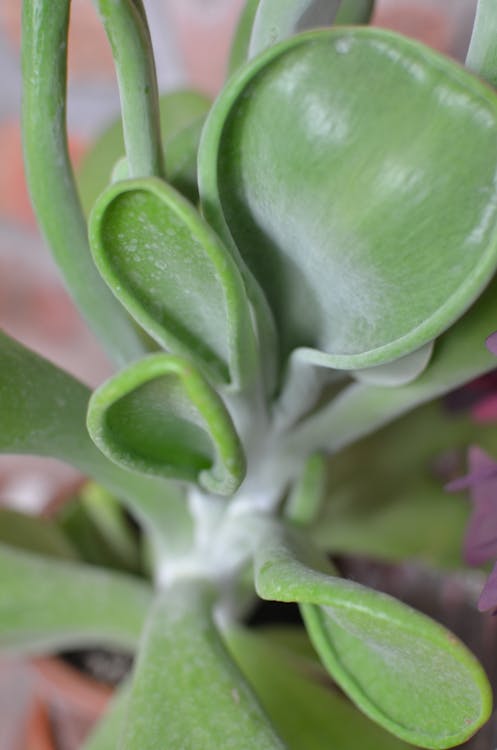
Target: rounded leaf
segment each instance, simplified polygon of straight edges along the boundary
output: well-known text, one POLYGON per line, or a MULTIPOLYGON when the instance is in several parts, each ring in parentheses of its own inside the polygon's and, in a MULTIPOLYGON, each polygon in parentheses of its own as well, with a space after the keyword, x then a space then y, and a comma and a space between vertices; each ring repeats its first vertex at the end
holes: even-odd
POLYGON ((162 346, 173 353, 190 357, 216 382, 237 386, 249 379, 253 369, 255 346, 248 301, 240 273, 230 254, 192 206, 171 187, 157 178, 120 181, 108 188, 98 199, 90 218, 90 241, 95 261, 103 278, 136 321, 162 346))
POLYGON ((199 181, 204 211, 216 229, 233 242, 264 290, 275 315, 281 337, 282 356, 302 346, 315 364, 346 369, 372 367, 403 357, 435 338, 466 310, 489 281, 497 264, 497 99, 493 91, 458 65, 413 41, 379 29, 351 28, 309 32, 270 49, 237 74, 217 101, 207 121, 199 151, 199 181))
POLYGON ((119 464, 138 472, 198 482, 208 491, 228 495, 235 491, 243 479, 245 472, 245 459, 241 445, 230 417, 221 399, 190 363, 178 357, 158 353, 139 361, 110 379, 94 392, 90 400, 87 423, 89 432, 94 442, 107 457, 119 464))

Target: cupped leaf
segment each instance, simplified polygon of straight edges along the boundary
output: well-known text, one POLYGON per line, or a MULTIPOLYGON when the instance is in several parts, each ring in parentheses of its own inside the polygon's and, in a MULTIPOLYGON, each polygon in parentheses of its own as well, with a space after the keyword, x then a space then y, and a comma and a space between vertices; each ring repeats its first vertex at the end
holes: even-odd
POLYGON ((475 658, 457 638, 440 625, 391 597, 330 575, 327 561, 314 554, 300 539, 278 531, 260 547, 256 564, 256 587, 261 598, 300 603, 308 632, 326 668, 341 687, 368 716, 402 739, 427 748, 446 748, 465 741, 489 718, 492 701, 491 690, 483 670, 475 658))
POLYGON ((217 101, 206 123, 199 152, 200 189, 205 215, 227 242, 229 237, 267 294, 280 332, 283 357, 299 346, 314 364, 349 369, 377 366, 409 354, 435 338, 465 311, 489 281, 497 264, 497 99, 493 91, 460 67, 417 43, 383 30, 364 28, 321 30, 295 37, 267 51, 235 76, 217 101))
MULTIPOLYGON (((292 641, 296 641, 300 634, 281 630, 273 633, 271 629, 253 631, 238 629, 227 632, 228 644, 242 670, 254 688, 261 703, 290 750, 377 750, 407 750, 408 746, 376 726, 356 709, 327 678, 326 672, 319 663, 312 658, 303 657, 299 651, 294 650, 292 641)), ((302 628, 302 638, 305 643, 305 632, 302 628)))
POLYGON ((190 357, 218 383, 232 383, 235 388, 248 380, 254 372, 255 344, 249 305, 240 273, 230 254, 192 206, 171 187, 159 180, 151 178, 120 182, 107 189, 97 201, 90 220, 90 239, 95 261, 105 281, 131 314, 156 341, 170 351, 190 357))
POLYGON ((213 596, 209 585, 202 581, 184 580, 162 591, 156 601, 146 624, 133 677, 125 728, 121 736, 121 750, 155 750, 159 747, 211 750, 232 748, 238 750, 284 750, 284 745, 277 736, 249 686, 227 651, 212 619, 213 596))
POLYGON ((149 356, 116 375, 101 386, 91 397, 88 412, 88 429, 96 445, 113 461, 136 471, 191 481, 197 481, 208 490, 220 494, 230 494, 235 491, 243 479, 245 471, 245 459, 239 439, 227 410, 218 395, 188 361, 165 353, 149 356))
POLYGON ((151 588, 137 579, 74 562, 58 560, 22 551, 6 545, 0 545, 0 649, 24 653, 38 653, 49 650, 96 645, 134 648, 139 639, 143 623, 152 598, 151 588))
MULTIPOLYGON (((166 176, 169 182, 195 202, 198 193, 196 178, 192 166, 195 162, 200 132, 191 143, 191 151, 187 154, 185 140, 187 136, 182 134, 184 130, 195 129, 205 117, 210 107, 210 100, 202 94, 192 90, 179 90, 162 95, 159 100, 161 134, 165 155, 166 176), (177 138, 181 148, 177 149, 177 138)), ((124 156, 125 150, 121 119, 113 123, 104 131, 84 158, 76 176, 84 211, 88 215, 98 195, 109 185, 114 166, 119 159, 124 156)))

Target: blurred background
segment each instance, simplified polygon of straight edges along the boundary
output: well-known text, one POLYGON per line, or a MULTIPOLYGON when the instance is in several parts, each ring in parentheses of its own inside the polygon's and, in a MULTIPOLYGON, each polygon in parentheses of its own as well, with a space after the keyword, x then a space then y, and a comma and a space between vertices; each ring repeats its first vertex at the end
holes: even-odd
MULTIPOLYGON (((99 347, 80 319, 63 288, 49 254, 37 230, 24 181, 20 129, 21 74, 20 70, 21 0, 0 0, 0 327, 27 345, 63 367, 90 385, 97 385, 111 369, 99 347)), ((154 45, 160 89, 167 92, 188 85, 214 97, 222 84, 232 34, 243 0, 145 0, 154 45)), ((76 169, 93 140, 119 113, 119 102, 110 49, 91 0, 73 0, 69 55, 69 89, 68 122, 71 152, 76 169)), ((476 0, 378 0, 373 23, 415 37, 457 59, 464 61, 475 11, 476 0)), ((35 678, 30 667, 5 659, 0 665, 0 749, 5 750, 44 750, 52 745, 43 744, 43 728, 47 723, 43 708, 33 699, 35 678), (20 718, 30 712, 41 729, 39 734, 26 735, 20 728, 20 718)), ((0 502, 31 513, 38 512, 73 486, 78 478, 71 468, 43 459, 0 456, 0 502)), ((76 733, 64 739, 64 750, 78 747, 81 736, 76 733)))

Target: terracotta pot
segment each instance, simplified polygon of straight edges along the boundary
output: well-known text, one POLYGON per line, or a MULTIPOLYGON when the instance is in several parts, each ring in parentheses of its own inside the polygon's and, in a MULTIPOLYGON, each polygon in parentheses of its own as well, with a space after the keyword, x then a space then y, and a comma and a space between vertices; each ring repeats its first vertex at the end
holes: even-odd
MULTIPOLYGON (((57 747, 61 750, 78 750, 90 730, 104 712, 112 693, 112 688, 102 684, 58 658, 43 657, 34 659, 31 663, 35 678, 35 689, 49 708, 57 739, 57 747)), ((38 750, 37 746, 32 750, 38 750)))
POLYGON ((39 698, 35 698, 28 714, 22 750, 55 750, 55 744, 48 710, 44 702, 39 698))

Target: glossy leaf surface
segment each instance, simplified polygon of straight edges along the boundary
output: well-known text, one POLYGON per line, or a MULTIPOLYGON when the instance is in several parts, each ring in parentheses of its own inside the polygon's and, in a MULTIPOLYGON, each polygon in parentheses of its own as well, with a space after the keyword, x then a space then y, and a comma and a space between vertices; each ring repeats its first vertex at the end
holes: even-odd
POLYGON ((222 494, 232 494, 242 481, 245 471, 245 460, 238 437, 230 417, 221 399, 189 362, 167 354, 156 354, 144 359, 121 372, 102 385, 91 397, 88 413, 88 429, 96 445, 113 461, 136 471, 198 482, 208 490, 222 494))
POLYGON ((0 648, 23 653, 37 653, 49 650, 96 645, 120 646, 133 649, 138 641, 146 613, 151 601, 151 589, 138 579, 106 571, 92 566, 58 560, 0 545, 0 648))
POLYGON ((156 602, 146 625, 133 677, 126 726, 121 738, 121 750, 156 750, 160 747, 211 750, 230 747, 237 750, 284 750, 284 745, 278 738, 249 686, 227 651, 212 619, 212 593, 205 583, 185 580, 163 591, 156 602))
POLYGON ((455 636, 438 624, 389 596, 327 574, 327 561, 316 557, 299 540, 279 533, 261 549, 257 562, 256 584, 258 592, 264 599, 299 602, 309 634, 325 666, 341 687, 366 714, 396 735, 411 743, 429 748, 448 748, 470 737, 489 717, 492 700, 490 687, 482 669, 474 657, 455 636))
POLYGON ((248 303, 240 273, 229 253, 191 205, 169 186, 157 179, 122 181, 107 189, 97 202, 90 219, 90 238, 95 261, 104 279, 129 312, 156 341, 170 351, 190 357, 217 382, 239 384, 250 376, 254 358, 254 344, 248 303))
POLYGON ((290 750, 393 750, 407 750, 408 746, 375 725, 344 698, 330 681, 324 669, 315 658, 304 657, 287 645, 294 633, 287 634, 264 629, 261 635, 260 629, 250 631, 238 629, 227 634, 229 646, 242 670, 253 686, 263 706, 290 750))
MULTIPOLYGON (((209 98, 192 90, 180 90, 162 95, 159 100, 162 140, 165 153, 166 176, 168 180, 191 199, 195 200, 197 193, 195 169, 198 138, 194 142, 191 152, 185 151, 185 137, 182 132, 195 127, 195 123, 203 120, 210 106, 209 98), (176 146, 178 138, 181 149, 176 146)), ((114 165, 125 153, 124 140, 121 121, 119 120, 109 126, 96 141, 84 158, 77 174, 78 186, 84 211, 88 215, 99 194, 109 185, 114 165)))
POLYGON ((202 140, 199 159, 200 188, 205 214, 220 233, 233 238, 243 258, 264 289, 277 320, 283 356, 301 346, 308 359, 322 365, 350 369, 382 364, 415 351, 445 330, 472 303, 491 277, 497 263, 496 230, 497 100, 493 92, 466 71, 417 43, 378 29, 358 28, 314 32, 296 37, 267 51, 234 77, 211 111, 202 140))

